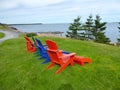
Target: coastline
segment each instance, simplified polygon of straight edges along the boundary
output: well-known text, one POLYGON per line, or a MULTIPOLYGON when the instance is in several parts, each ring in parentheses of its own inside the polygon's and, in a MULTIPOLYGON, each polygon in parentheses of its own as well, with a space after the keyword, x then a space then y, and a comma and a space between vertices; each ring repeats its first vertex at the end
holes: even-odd
MULTIPOLYGON (((32 25, 10 25, 13 27, 17 28, 19 31, 24 32, 29 32, 27 33, 32 32, 36 32, 34 33, 41 32, 46 32, 44 33, 49 32, 57 32, 55 31, 65 32, 61 34, 63 35, 61 36, 65 36, 67 31, 70 29, 68 28, 70 24, 68 23, 59 23, 61 24, 57 23, 51 24, 50 22, 50 24, 46 24, 38 25, 40 24, 34 25, 36 24, 32 25)), ((111 42, 117 42, 117 38, 119 37, 119 33, 118 30, 119 32, 118 27, 117 29, 118 23, 117 22, 113 22, 111 23, 107 23, 106 26, 107 27, 105 31, 105 35, 109 38, 110 38, 111 42)))

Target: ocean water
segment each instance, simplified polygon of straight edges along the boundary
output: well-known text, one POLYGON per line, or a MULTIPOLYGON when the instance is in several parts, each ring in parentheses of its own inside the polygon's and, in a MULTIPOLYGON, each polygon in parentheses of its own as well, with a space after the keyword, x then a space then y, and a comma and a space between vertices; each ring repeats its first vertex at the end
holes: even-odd
MULTIPOLYGON (((63 35, 67 34, 66 33, 67 30, 68 32, 68 28, 70 24, 66 23, 63 23, 59 24, 36 24, 30 25, 32 24, 28 25, 10 25, 18 29, 19 31, 24 32, 52 32, 57 31, 64 32, 63 35)), ((117 27, 118 27, 118 23, 114 22, 112 23, 107 23, 106 26, 107 27, 105 31, 106 36, 109 38, 110 38, 111 42, 117 42, 117 38, 119 37, 119 31, 117 27)))

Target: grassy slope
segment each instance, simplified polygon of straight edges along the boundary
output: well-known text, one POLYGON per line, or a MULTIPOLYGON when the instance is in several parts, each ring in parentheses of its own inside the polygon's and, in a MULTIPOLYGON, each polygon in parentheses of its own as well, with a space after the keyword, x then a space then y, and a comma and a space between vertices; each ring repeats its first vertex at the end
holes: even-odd
MULTIPOLYGON (((58 65, 54 66, 54 67, 47 71, 46 68, 50 63, 46 64, 41 64, 42 61, 37 60, 38 57, 35 57, 35 55, 27 52, 25 46, 25 42, 24 38, 20 37, 22 38, 8 40, 4 42, 4 43, 0 45, 0 90, 82 90, 90 90, 88 89, 95 90, 120 90, 120 85, 119 87, 120 81, 120 48, 106 45, 89 42, 67 39, 58 38, 54 38, 48 37, 51 39, 57 42, 58 45, 60 49, 67 50, 65 51, 76 52, 78 56, 79 55, 91 58, 92 60, 92 64, 87 64, 83 67, 79 65, 75 64, 73 67, 69 66, 58 75, 55 75, 55 71, 60 67, 58 65)), ((44 41, 49 38, 45 37, 42 37, 44 38, 40 38, 42 42, 46 42, 44 41)))
POLYGON ((4 37, 6 35, 4 33, 0 32, 0 39, 4 37))

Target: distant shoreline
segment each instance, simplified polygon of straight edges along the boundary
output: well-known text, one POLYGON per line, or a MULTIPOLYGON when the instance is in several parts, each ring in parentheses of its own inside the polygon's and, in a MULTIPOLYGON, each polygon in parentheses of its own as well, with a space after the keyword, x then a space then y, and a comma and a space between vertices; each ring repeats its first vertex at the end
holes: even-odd
MULTIPOLYGON (((73 22, 68 22, 64 23, 65 22, 61 23, 16 23, 6 24, 9 25, 39 25, 42 24, 40 25, 45 24, 71 24, 73 22)), ((119 23, 117 22, 105 22, 108 23, 119 23)), ((84 24, 83 22, 82 24, 84 24)))
POLYGON ((7 24, 10 25, 42 25, 42 23, 29 23, 27 24, 7 24))

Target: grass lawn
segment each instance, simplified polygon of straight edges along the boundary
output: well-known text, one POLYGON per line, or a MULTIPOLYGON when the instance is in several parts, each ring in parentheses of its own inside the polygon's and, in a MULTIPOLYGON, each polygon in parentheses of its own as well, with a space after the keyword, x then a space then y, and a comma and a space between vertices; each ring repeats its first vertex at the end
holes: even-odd
POLYGON ((0 32, 0 39, 4 37, 6 35, 4 33, 0 32))
POLYGON ((65 69, 59 74, 55 75, 56 70, 58 70, 59 66, 59 65, 54 66, 54 67, 49 70, 46 70, 46 68, 50 63, 45 64, 41 64, 44 60, 42 61, 37 59, 39 58, 35 56, 36 55, 27 52, 26 49, 25 45, 25 41, 23 37, 19 37, 21 38, 7 40, 1 44, 0 45, 0 90, 120 90, 120 47, 116 47, 102 44, 77 40, 60 38, 46 37, 40 37, 39 39, 44 43, 47 38, 54 40, 58 45, 60 49, 71 52, 76 52, 77 55, 82 56, 88 57, 92 59, 92 64, 86 64, 85 66, 81 66, 76 64, 75 63, 73 67, 69 66, 65 69))

